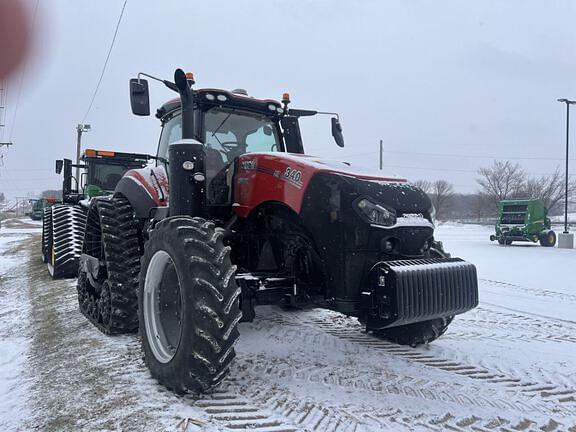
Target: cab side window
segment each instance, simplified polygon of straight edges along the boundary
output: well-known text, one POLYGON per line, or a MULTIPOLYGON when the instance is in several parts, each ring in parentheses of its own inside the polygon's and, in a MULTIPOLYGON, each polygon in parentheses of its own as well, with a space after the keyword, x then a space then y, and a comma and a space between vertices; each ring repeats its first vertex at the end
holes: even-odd
POLYGON ((246 149, 248 153, 255 152, 262 152, 279 151, 278 146, 279 139, 278 139, 272 126, 267 124, 261 126, 254 131, 248 133, 245 139, 246 145, 246 149))

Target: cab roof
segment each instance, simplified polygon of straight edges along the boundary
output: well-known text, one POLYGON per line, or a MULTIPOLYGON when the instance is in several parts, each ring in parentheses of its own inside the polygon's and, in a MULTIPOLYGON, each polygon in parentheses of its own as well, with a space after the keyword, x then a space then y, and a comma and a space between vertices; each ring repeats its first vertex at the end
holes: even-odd
POLYGON ((151 158, 151 156, 145 154, 129 153, 119 152, 107 150, 86 149, 82 156, 82 160, 90 160, 99 159, 103 161, 101 162, 109 161, 112 163, 125 163, 146 164, 151 158))
MULTIPOLYGON (((205 88, 194 90, 197 102, 203 106, 223 106, 248 110, 276 116, 280 115, 283 111, 279 101, 272 99, 260 99, 236 92, 221 89, 205 88)), ((177 97, 166 102, 157 110, 156 117, 161 119, 181 106, 180 99, 181 98, 177 97)))

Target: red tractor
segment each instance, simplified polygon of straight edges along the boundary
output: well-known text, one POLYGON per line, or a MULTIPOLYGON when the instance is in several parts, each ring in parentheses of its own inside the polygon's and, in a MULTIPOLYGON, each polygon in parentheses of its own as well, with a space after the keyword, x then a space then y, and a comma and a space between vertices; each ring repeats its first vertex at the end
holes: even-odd
MULTIPOLYGON (((233 360, 239 322, 255 319, 255 305, 274 304, 296 307, 313 306, 331 309, 359 319, 375 335, 400 344, 416 345, 430 342, 443 334, 454 316, 474 308, 479 301, 475 266, 457 258, 450 258, 433 236, 432 205, 426 194, 400 178, 393 178, 305 155, 299 127, 299 117, 330 113, 291 109, 288 94, 280 102, 249 97, 242 91, 192 88, 193 78, 176 69, 174 82, 159 80, 181 96, 163 105, 156 113, 162 124, 156 167, 131 170, 120 180, 112 197, 94 199, 89 207, 78 284, 80 310, 103 332, 110 334, 140 330, 146 363, 157 381, 178 393, 207 391, 225 377, 233 360)), ((137 115, 149 115, 148 82, 140 76, 130 82, 132 111, 137 115)), ((342 130, 337 115, 332 116, 332 134, 337 144, 343 146, 342 130)))

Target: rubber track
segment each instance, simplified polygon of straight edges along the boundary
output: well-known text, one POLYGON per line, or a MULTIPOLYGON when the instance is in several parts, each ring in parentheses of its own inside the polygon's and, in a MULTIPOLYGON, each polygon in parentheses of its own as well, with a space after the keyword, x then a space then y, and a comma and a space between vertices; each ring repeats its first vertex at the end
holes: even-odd
POLYGON ((141 249, 138 229, 134 217, 134 212, 128 201, 122 197, 94 199, 89 210, 86 242, 84 246, 84 253, 92 254, 99 254, 102 245, 104 256, 97 256, 105 262, 107 276, 103 284, 102 293, 96 293, 88 289, 89 282, 84 274, 79 275, 77 288, 80 308, 85 317, 101 331, 106 334, 114 334, 133 333, 138 330, 138 318, 137 314, 138 302, 137 296, 141 249), (95 244, 96 239, 102 243, 95 244))
POLYGON ((52 241, 51 237, 52 223, 52 212, 51 207, 45 207, 43 210, 42 224, 41 247, 42 261, 46 263, 51 246, 50 246, 52 241))
MULTIPOLYGON (((51 233, 54 251, 54 255, 55 261, 53 265, 55 277, 77 276, 79 259, 81 254, 84 232, 86 221, 86 213, 85 209, 79 206, 62 204, 51 206, 51 233)), ((51 250, 48 257, 51 261, 51 250)))

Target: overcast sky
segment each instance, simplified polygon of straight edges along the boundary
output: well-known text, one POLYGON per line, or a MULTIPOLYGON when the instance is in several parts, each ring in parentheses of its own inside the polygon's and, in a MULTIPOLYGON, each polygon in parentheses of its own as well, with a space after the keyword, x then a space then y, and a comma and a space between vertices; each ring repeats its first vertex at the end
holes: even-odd
MULTIPOLYGON (((129 107, 128 80, 140 71, 171 79, 176 66, 194 72, 198 87, 245 88, 253 96, 279 99, 284 91, 290 92, 294 107, 340 112, 347 146, 341 150, 332 142, 328 121, 308 118, 304 127, 307 153, 378 168, 378 141, 383 138, 385 170, 414 180, 446 178, 461 192, 476 191, 475 170, 497 158, 533 158, 515 160, 533 174, 551 173, 558 166, 563 167, 565 107, 555 101, 558 97, 576 97, 576 3, 572 1, 419 1, 255 0, 251 1, 129 0, 102 85, 87 121, 94 130, 84 136, 84 147, 155 153, 160 123, 153 117, 133 117, 129 107)), ((122 5, 123 0, 40 0, 34 35, 34 56, 28 61, 20 103, 12 137, 15 145, 5 152, 0 173, 0 191, 11 197, 61 186, 61 177, 53 173, 54 159, 75 156, 76 124, 81 122, 100 73, 122 5)), ((13 121, 20 74, 16 73, 9 82, 6 120, 8 132, 13 121)), ((174 94, 159 85, 151 84, 152 104, 155 108, 174 94)), ((31 11, 35 0, 27 0, 31 11)))

